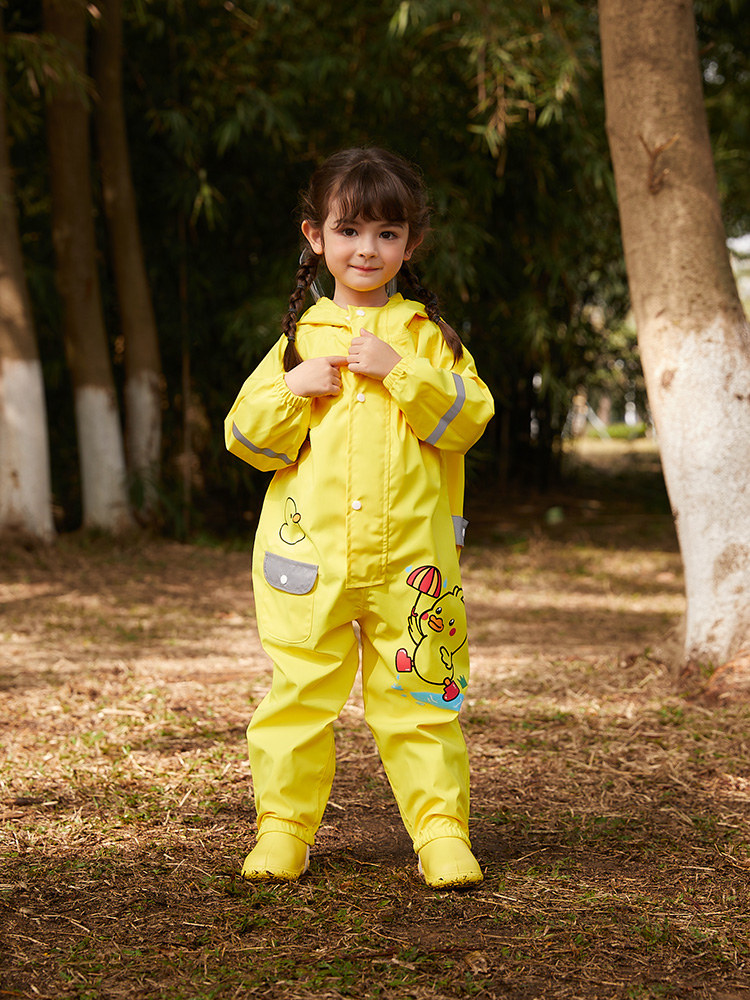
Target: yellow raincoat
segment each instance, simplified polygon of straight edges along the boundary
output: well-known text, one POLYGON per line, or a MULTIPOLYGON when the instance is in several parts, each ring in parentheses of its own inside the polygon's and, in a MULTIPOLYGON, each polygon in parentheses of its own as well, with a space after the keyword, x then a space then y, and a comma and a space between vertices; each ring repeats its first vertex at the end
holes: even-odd
POLYGON ((348 354, 350 342, 363 327, 390 344, 402 358, 382 382, 341 368, 341 393, 312 399, 293 395, 283 378, 284 337, 244 384, 225 422, 227 448, 260 470, 275 470, 258 525, 252 567, 259 634, 275 666, 271 690, 254 714, 247 733, 260 833, 273 830, 291 833, 312 845, 329 795, 335 764, 332 726, 349 694, 358 669, 359 649, 352 621, 360 625, 365 713, 416 852, 437 837, 458 836, 468 842, 469 762, 457 717, 469 676, 466 624, 457 553, 465 538, 463 454, 478 440, 494 411, 490 392, 478 376, 468 350, 456 363, 438 327, 427 318, 423 306, 396 295, 382 308, 342 308, 323 298, 305 313, 298 324, 297 345, 302 358, 348 354))

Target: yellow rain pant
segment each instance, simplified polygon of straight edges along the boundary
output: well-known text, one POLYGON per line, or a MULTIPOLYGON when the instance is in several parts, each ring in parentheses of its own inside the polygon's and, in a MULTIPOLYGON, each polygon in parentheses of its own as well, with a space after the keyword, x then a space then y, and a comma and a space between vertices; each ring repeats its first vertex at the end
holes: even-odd
POLYGON ((468 838, 469 770, 467 750, 458 718, 469 676, 465 613, 454 549, 454 570, 435 593, 442 574, 431 564, 409 567, 402 578, 376 588, 338 589, 333 581, 319 580, 312 619, 314 641, 290 642, 285 636, 296 636, 300 613, 293 608, 298 597, 275 589, 255 575, 255 588, 261 639, 274 664, 272 688, 251 719, 247 734, 254 785, 259 834, 271 830, 291 833, 312 845, 329 796, 335 769, 334 724, 349 695, 358 669, 358 641, 351 621, 359 621, 362 639, 362 672, 365 718, 375 738, 404 823, 417 852, 428 842, 440 837, 468 838), (432 577, 432 593, 421 593, 417 586, 424 577, 432 577), (263 625, 273 621, 273 637, 263 625))

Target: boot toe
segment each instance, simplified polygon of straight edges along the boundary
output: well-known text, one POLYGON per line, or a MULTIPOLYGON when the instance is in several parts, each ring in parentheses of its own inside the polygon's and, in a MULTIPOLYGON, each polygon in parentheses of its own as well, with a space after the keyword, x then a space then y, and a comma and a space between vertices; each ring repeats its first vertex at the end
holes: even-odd
POLYGON ((480 867, 466 842, 459 838, 447 837, 429 842, 419 853, 419 870, 428 885, 434 888, 458 888, 483 882, 483 875, 480 867))
POLYGON ((270 880, 295 881, 309 868, 309 846, 293 835, 279 832, 269 832, 260 837, 256 846, 245 859, 241 873, 242 877, 251 881, 265 881, 270 880))

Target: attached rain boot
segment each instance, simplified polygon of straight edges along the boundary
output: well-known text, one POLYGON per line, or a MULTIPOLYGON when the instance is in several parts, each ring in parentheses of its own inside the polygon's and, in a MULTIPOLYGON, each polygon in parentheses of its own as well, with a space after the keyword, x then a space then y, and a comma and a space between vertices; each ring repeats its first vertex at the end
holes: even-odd
POLYGON ((429 842, 419 851, 419 871, 424 877, 427 884, 436 889, 458 888, 483 882, 483 875, 478 863, 465 841, 457 837, 442 837, 429 842))
POLYGON ((286 881, 295 881, 309 868, 309 846, 299 838, 283 832, 270 831, 261 835, 255 847, 246 858, 241 873, 242 877, 251 881, 281 880, 286 881))

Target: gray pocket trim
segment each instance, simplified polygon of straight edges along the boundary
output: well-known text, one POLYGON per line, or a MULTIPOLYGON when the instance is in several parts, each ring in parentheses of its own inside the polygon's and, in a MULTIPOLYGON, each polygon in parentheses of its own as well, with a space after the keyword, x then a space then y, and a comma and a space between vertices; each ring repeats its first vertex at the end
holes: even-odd
POLYGON ((463 546, 465 545, 465 537, 466 529, 469 523, 468 520, 458 515, 453 515, 452 518, 453 522, 456 545, 463 546))
POLYGON ((266 552, 264 556, 264 563, 263 568, 265 581, 274 588, 290 594, 303 595, 311 591, 315 583, 318 573, 318 565, 305 563, 272 553, 266 552))

